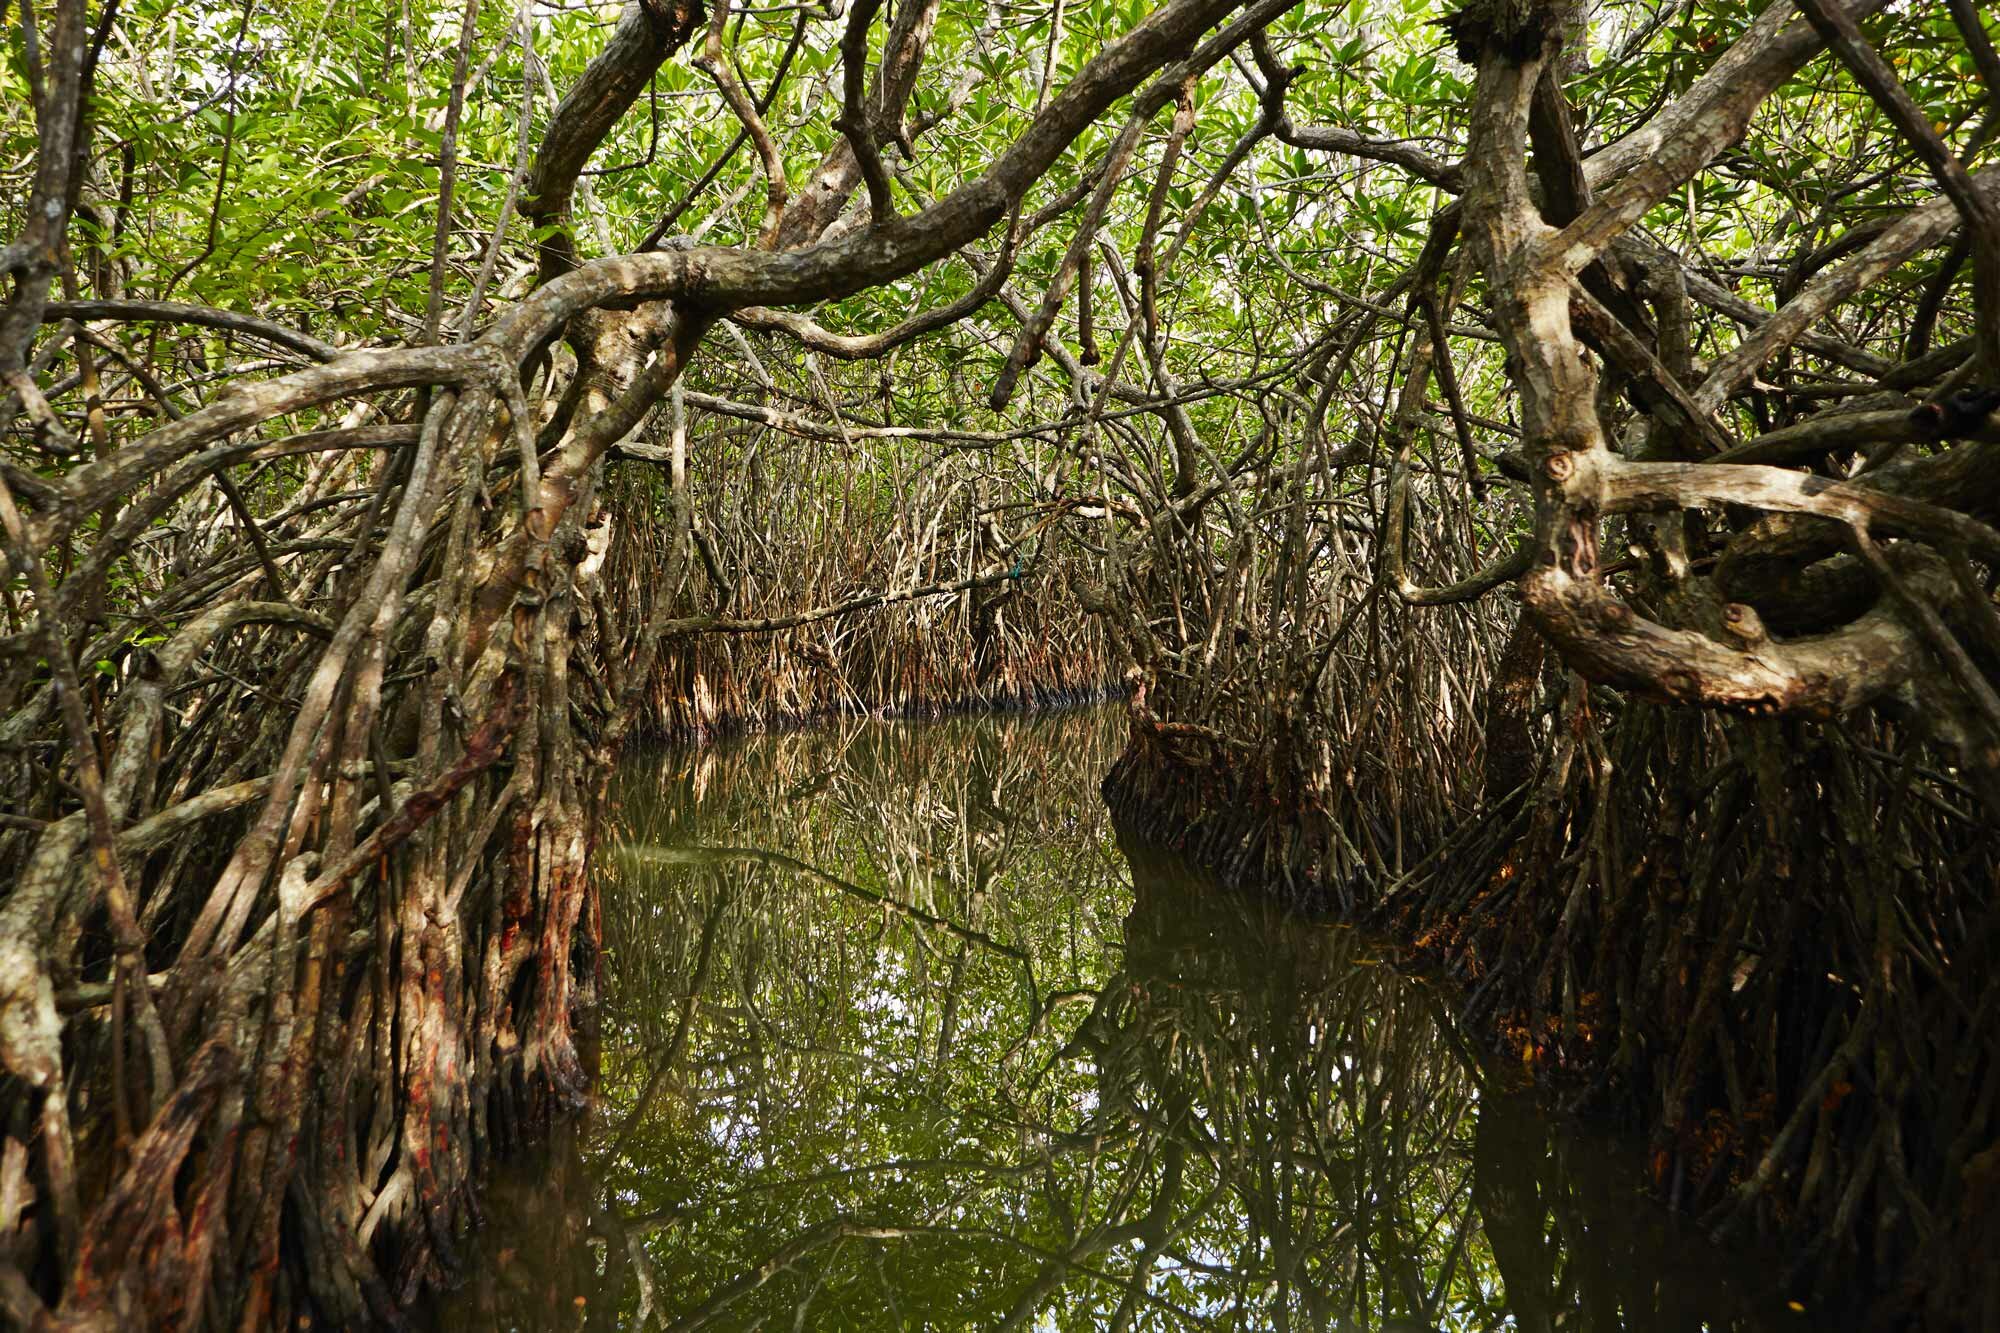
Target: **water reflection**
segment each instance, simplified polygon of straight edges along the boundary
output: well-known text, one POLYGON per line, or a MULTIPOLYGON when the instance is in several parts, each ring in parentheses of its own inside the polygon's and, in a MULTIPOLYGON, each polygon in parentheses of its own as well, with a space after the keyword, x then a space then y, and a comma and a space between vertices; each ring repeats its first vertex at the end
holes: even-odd
POLYGON ((591 1122, 495 1185, 470 1282, 439 1318, 444 1327, 574 1328, 1664 1330, 1828 1327, 1823 1311, 1803 1320, 1720 1257, 1675 1234, 1604 1154, 1547 1128, 1519 1098, 1486 1086, 1430 989, 1403 976, 1366 936, 1290 919, 1194 879, 1170 859, 1115 838, 1094 788, 1121 739, 1115 710, 1022 720, 857 726, 635 758, 620 775, 621 833, 601 857, 610 995, 601 1043, 601 1104, 591 1122))

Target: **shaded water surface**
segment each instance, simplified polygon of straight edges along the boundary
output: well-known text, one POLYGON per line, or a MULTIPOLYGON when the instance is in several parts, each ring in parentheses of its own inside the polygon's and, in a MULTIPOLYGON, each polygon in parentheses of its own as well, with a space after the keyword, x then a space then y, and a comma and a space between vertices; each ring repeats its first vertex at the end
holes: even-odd
POLYGON ((1792 1312, 1748 1266, 1679 1234, 1640 1196, 1636 1172, 1547 1124, 1480 1070, 1454 1036, 1442 993, 1399 973, 1377 943, 1353 931, 1284 918, 1114 834, 1095 786, 1122 742, 1116 709, 1021 719, 859 725, 632 757, 618 779, 619 820, 599 859, 608 956, 599 1101, 589 1119, 494 1183, 466 1286, 438 1316, 444 1328, 897 1329, 1796 1329, 1829 1327, 1828 1311, 1792 1312))

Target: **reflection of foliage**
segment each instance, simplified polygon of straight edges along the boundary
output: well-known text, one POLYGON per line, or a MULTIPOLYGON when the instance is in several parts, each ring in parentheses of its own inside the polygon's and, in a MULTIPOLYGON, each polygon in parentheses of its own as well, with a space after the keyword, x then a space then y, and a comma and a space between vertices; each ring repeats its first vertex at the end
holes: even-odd
POLYGON ((1131 847, 1140 892, 1128 929, 1128 986, 1095 1015, 1106 1078, 1129 1096, 1132 1115, 1190 1149, 1182 1190, 1219 1206, 1184 1210, 1161 1260, 1194 1309, 1238 1308, 1258 1327, 1328 1327, 1380 1315, 1470 1327, 1490 1326, 1504 1314, 1499 1289, 1481 1243, 1468 1177, 1478 1087, 1433 1012, 1433 997, 1394 972, 1363 937, 1345 929, 1308 927, 1190 880, 1175 864, 1131 847))
POLYGON ((1660 1296, 1658 1237, 1599 1215, 1648 1216, 1595 1165, 1551 1176, 1541 1123, 1483 1090, 1428 990, 1399 974, 1364 935, 1294 920, 1190 878, 1177 864, 1114 838, 1090 783, 1121 742, 1108 712, 1020 721, 847 728, 634 760, 620 782, 625 839, 608 850, 604 904, 611 984, 602 1036, 601 1121, 581 1152, 534 1163, 519 1198, 504 1183, 476 1321, 612 1327, 1414 1328, 1667 1327, 1694 1295, 1715 1306, 1714 1278, 1660 1296))

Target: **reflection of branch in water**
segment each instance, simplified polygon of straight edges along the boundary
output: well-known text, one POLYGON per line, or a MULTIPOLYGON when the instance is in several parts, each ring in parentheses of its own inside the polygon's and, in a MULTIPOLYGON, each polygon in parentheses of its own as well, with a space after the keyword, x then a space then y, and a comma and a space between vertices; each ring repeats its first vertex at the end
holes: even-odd
MULTIPOLYGON (((987 1228, 918 1224, 885 1224, 841 1215, 809 1227, 711 1295, 703 1304, 666 1327, 673 1333, 692 1333, 712 1322, 730 1306, 765 1285, 813 1251, 847 1239, 878 1240, 949 1239, 984 1242, 1014 1250, 1045 1261, 1045 1271, 1056 1274, 1055 1286, 1072 1273, 1113 1287, 1129 1287, 1130 1279, 1085 1263, 1089 1257, 1139 1238, 1134 1231, 1141 1223, 1102 1228, 1063 1251, 1052 1250, 1009 1233, 987 1228)), ((1137 1302, 1172 1314, 1195 1327, 1203 1323, 1197 1312, 1151 1292, 1139 1292, 1137 1302)), ((1041 1306, 1025 1302, 1016 1308, 1030 1318, 1041 1306)), ((1020 1322, 1011 1315, 999 1328, 1017 1328, 1020 1322)))
POLYGON ((802 873, 889 912, 897 913, 1027 964, 1032 962, 1026 953, 954 921, 875 892, 797 858, 781 853, 758 848, 715 846, 671 847, 646 847, 622 844, 615 850, 619 857, 642 863, 700 866, 744 862, 777 866, 802 873))
MULTIPOLYGON (((1350 1314, 1382 1298, 1369 1273, 1393 1271, 1398 1303, 1420 1310, 1437 1306, 1473 1230, 1464 1179, 1463 1094, 1443 1097, 1402 1073, 1396 1005, 1381 1002, 1404 983, 1379 969, 1355 967, 1358 939, 1290 927, 1254 935, 1188 903, 1167 900, 1126 924, 1133 965, 1097 991, 1030 992, 1023 1033, 1008 1045, 1002 1068, 1041 1030, 1059 1000, 1092 997, 1093 1017, 1018 1093, 1011 1123, 989 1106, 956 1107, 957 1114, 1004 1129, 1009 1123, 1041 1145, 1044 1194, 1069 1241, 1044 1255, 1035 1275, 1010 1295, 1002 1327, 1031 1321, 1092 1255, 1126 1245, 1136 1250, 1101 1278, 1117 1292, 1114 1328, 1158 1307, 1148 1274, 1171 1273, 1182 1283, 1210 1268, 1238 1292, 1237 1304, 1276 1317, 1312 1295, 1329 1269, 1347 1273, 1331 1290, 1348 1297, 1350 1314), (1085 1124, 1065 1133, 1034 1109, 1045 1077, 1068 1073, 1087 1051, 1098 1065, 1101 1100, 1085 1124), (1454 1171, 1439 1195, 1455 1226, 1400 1208, 1397 1169, 1454 1171), (1147 952, 1166 937, 1153 918, 1191 929, 1198 961, 1176 958, 1154 968, 1147 952), (1314 1050, 1339 1053, 1369 1077, 1341 1081, 1306 1057, 1314 1050), (1315 1177, 1325 1183, 1301 1195, 1309 1216, 1296 1221, 1281 1191, 1315 1177), (1434 1284, 1412 1279, 1413 1256, 1441 1250, 1434 1284), (1350 1219, 1323 1233, 1310 1217, 1345 1200, 1350 1219), (1360 1166, 1369 1141, 1395 1144, 1376 1169, 1360 1166), (1326 997, 1329 976, 1342 980, 1348 1007, 1326 997), (1145 1219, 1130 1221, 1125 1210, 1145 1200, 1145 1219), (1221 1242, 1227 1263, 1204 1264, 1221 1242), (1054 1165, 1086 1147, 1074 1167, 1054 1165)), ((750 862, 807 874, 874 908, 885 908, 927 928, 970 930, 938 914, 903 904, 786 854, 741 847, 702 847, 643 857, 649 864, 710 865, 750 862)), ((960 997, 963 974, 954 968, 947 1008, 960 997)), ((1032 963, 1029 951, 999 945, 1006 958, 1032 963)), ((788 1179, 772 1191, 812 1190, 788 1179)), ((1411 1012, 1427 1020, 1427 996, 1411 1012)), ((1458 1069, 1446 1050, 1440 1070, 1458 1069)))
POLYGON ((845 1239, 896 1240, 933 1233, 933 1228, 891 1225, 838 1216, 808 1228, 753 1267, 712 1294, 707 1300, 668 1326, 672 1333, 686 1333, 704 1327, 733 1303, 753 1293, 818 1248, 845 1239))
POLYGON ((731 897, 726 893, 717 897, 704 917, 696 967, 666 1052, 656 1063, 652 1072, 611 1144, 610 1152, 615 1156, 622 1151, 637 1125, 642 1121, 656 1091, 667 1074, 678 1067, 684 1057, 695 1009, 708 982, 713 961, 717 929, 731 897))
MULTIPOLYGON (((1451 1029, 1441 996, 1405 977, 1368 937, 1286 918, 1112 839, 1076 753, 1093 751, 1088 731, 1064 727, 856 728, 836 738, 772 737, 704 757, 705 782, 663 759, 625 799, 631 843, 601 863, 619 875, 604 896, 616 968, 607 1100, 622 1111, 591 1152, 605 1213, 630 1217, 617 1249, 632 1256, 590 1305, 632 1319, 636 1274, 647 1277, 657 1323, 679 1327, 963 1327, 1221 1328, 1493 1329, 1537 1311, 1573 1330, 1680 1328, 1641 1296, 1663 1263, 1603 1215, 1636 1210, 1612 1189, 1565 1184, 1563 1152, 1519 1141, 1504 1166, 1531 1173, 1541 1207, 1492 1208, 1502 1098, 1451 1029), (679 1067, 664 1071, 640 1052, 663 1027, 686 1034, 679 1067)), ((1718 1330, 1741 1322, 1710 1302, 1701 1317, 1718 1330)))

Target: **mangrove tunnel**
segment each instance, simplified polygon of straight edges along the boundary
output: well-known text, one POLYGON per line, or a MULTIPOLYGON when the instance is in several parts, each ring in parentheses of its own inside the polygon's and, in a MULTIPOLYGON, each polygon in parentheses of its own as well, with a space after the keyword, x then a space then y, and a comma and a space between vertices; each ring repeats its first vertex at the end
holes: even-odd
POLYGON ((30 1330, 837 1328, 1556 1330, 2000 1329, 2000 7, 1966 0, 0 0, 0 1326, 30 1330))

